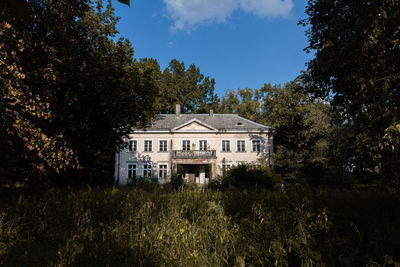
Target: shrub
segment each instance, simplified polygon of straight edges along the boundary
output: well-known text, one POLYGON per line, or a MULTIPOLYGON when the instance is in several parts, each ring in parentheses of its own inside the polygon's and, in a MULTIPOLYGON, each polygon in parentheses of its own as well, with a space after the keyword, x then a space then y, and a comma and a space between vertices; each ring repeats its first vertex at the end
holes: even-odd
POLYGON ((172 185, 173 188, 178 189, 184 182, 181 174, 177 173, 173 173, 171 176, 171 178, 169 184, 172 185))
MULTIPOLYGON (((282 180, 280 176, 273 171, 269 166, 263 164, 259 165, 244 164, 242 165, 234 166, 219 180, 223 188, 224 187, 232 187, 242 189, 252 189, 263 188, 272 189, 282 184, 282 180)), ((218 182, 218 179, 212 185, 215 187, 218 182)))

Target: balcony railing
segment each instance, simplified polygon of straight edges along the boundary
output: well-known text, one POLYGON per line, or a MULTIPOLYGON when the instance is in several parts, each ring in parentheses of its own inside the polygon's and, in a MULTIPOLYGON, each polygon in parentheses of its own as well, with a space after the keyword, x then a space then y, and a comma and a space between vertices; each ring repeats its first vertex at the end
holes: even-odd
POLYGON ((179 159, 207 159, 216 158, 216 150, 173 150, 172 153, 172 158, 179 159))

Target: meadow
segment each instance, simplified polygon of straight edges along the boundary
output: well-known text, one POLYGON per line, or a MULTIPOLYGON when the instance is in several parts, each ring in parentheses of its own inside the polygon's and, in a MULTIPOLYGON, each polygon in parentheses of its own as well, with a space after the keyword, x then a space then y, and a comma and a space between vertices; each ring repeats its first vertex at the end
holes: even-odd
POLYGON ((0 203, 0 266, 7 266, 399 266, 400 244, 400 192, 395 190, 379 190, 373 187, 361 187, 349 189, 289 188, 285 191, 257 190, 226 190, 220 191, 212 189, 200 190, 190 185, 179 191, 171 186, 162 187, 146 182, 138 182, 135 186, 119 188, 52 189, 32 194, 19 192, 15 189, 1 188, 0 203))

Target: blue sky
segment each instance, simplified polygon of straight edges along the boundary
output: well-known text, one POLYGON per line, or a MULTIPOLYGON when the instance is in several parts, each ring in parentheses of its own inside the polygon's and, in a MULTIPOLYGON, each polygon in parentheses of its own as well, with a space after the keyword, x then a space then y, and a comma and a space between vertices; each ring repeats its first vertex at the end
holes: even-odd
POLYGON ((137 0, 131 0, 131 7, 112 1, 117 14, 121 19, 117 27, 122 36, 130 40, 135 51, 135 58, 156 58, 163 69, 167 67, 170 60, 174 58, 184 62, 186 66, 193 64, 200 68, 202 73, 216 79, 216 91, 221 97, 227 89, 247 88, 261 88, 265 83, 282 84, 295 78, 300 72, 306 68, 305 63, 313 57, 302 50, 308 45, 303 26, 298 26, 297 22, 305 17, 304 13, 306 1, 286 0, 137 0))

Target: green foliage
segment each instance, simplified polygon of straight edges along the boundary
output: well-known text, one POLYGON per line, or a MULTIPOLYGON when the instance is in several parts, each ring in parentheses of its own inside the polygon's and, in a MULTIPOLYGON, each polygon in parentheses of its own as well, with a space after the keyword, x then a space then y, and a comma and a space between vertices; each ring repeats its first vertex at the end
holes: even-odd
POLYGON ((274 140, 275 152, 273 156, 276 170, 287 178, 316 177, 320 177, 329 167, 341 168, 340 163, 336 162, 333 154, 334 148, 333 144, 336 139, 330 105, 321 99, 313 99, 308 93, 304 92, 305 86, 301 81, 294 81, 282 87, 278 86, 265 85, 263 89, 265 93, 264 102, 264 112, 266 124, 272 126, 274 130, 274 140))
POLYGON ((332 104, 347 130, 353 133, 352 139, 356 140, 353 152, 353 165, 358 173, 362 176, 375 172, 388 181, 399 184, 399 148, 398 136, 393 135, 388 146, 388 133, 398 124, 400 116, 399 104, 400 66, 400 32, 398 26, 400 22, 400 2, 388 0, 380 1, 322 1, 310 0, 306 9, 308 17, 300 23, 308 27, 307 34, 309 41, 308 51, 315 53, 315 58, 308 63, 308 75, 311 83, 310 91, 317 96, 331 96, 332 104))
POLYGON ((182 110, 183 112, 192 113, 207 113, 211 109, 217 109, 219 101, 218 96, 214 94, 215 84, 215 80, 207 76, 205 77, 200 71, 200 69, 193 64, 186 68, 184 62, 173 59, 162 73, 160 79, 160 93, 159 97, 161 102, 161 108, 160 113, 175 113, 175 104, 181 104, 182 110))
POLYGON ((304 266, 319 265, 348 266, 377 265, 387 263, 398 264, 400 232, 398 226, 400 218, 396 210, 400 203, 399 192, 391 191, 381 193, 371 189, 306 191, 297 189, 283 192, 259 191, 227 191, 223 193, 214 191, 184 190, 177 191, 142 182, 133 187, 105 189, 67 190, 53 189, 36 196, 22 194, 3 188, 0 197, 0 265, 5 266, 86 266, 90 265, 103 266, 223 266, 231 265, 304 266))
POLYGON ((263 92, 258 89, 251 89, 249 88, 243 89, 240 88, 235 91, 229 89, 222 98, 220 105, 219 112, 229 114, 236 114, 243 117, 253 121, 261 123, 263 122, 262 115, 262 103, 263 92))
POLYGON ((221 177, 211 181, 211 188, 226 188, 249 189, 265 188, 270 189, 279 187, 283 183, 279 175, 273 172, 273 170, 266 164, 259 165, 249 164, 241 164, 243 165, 234 166, 229 170, 221 177))
MULTIPOLYGON (((274 147, 273 161, 274 169, 286 179, 299 180, 304 178, 311 183, 325 184, 333 182, 333 177, 346 176, 354 164, 354 144, 351 133, 343 126, 342 122, 337 116, 335 117, 330 104, 326 99, 316 98, 306 91, 310 85, 308 80, 303 77, 303 79, 297 79, 282 86, 278 85, 265 84, 263 88, 257 89, 239 89, 235 91, 228 91, 222 99, 220 111, 224 113, 234 113, 262 124, 272 126, 274 147)), ((218 186, 218 182, 213 182, 213 186, 218 186)))
POLYGON ((1 83, 0 96, 0 110, 2 119, 0 123, 2 145, 0 151, 0 174, 6 174, 9 180, 43 184, 45 179, 55 183, 112 184, 112 179, 103 181, 102 177, 112 177, 115 152, 122 143, 122 137, 128 133, 132 126, 146 125, 156 112, 159 82, 151 64, 138 63, 133 58, 133 50, 129 41, 122 39, 115 41, 117 19, 110 2, 105 7, 101 1, 92 4, 88 1, 28 1, 32 19, 28 24, 21 26, 18 18, 9 13, 1 17, 0 26, 1 35, 9 37, 1 39, 1 55, 4 60, 0 63, 1 83))
POLYGON ((40 198, 24 197, 20 199, 15 210, 9 213, 1 212, 0 253, 0 264, 9 266, 22 265, 26 266, 39 265, 105 265, 120 266, 177 265, 182 266, 190 263, 199 266, 220 266, 227 262, 232 251, 235 232, 230 219, 224 215, 223 207, 216 201, 204 194, 188 191, 168 193, 155 187, 143 184, 130 190, 94 190, 71 192, 49 191, 40 198), (25 254, 15 257, 22 247, 25 254))
POLYGON ((184 181, 181 174, 179 173, 175 173, 177 174, 172 174, 170 180, 170 184, 173 188, 177 189, 184 184, 184 181))

